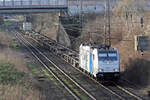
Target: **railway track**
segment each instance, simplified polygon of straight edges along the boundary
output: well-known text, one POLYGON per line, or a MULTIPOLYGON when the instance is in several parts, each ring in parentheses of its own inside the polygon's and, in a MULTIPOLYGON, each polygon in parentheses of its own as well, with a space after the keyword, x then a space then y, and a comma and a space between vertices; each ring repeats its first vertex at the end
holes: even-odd
POLYGON ((96 100, 96 98, 94 97, 81 86, 75 81, 71 78, 65 73, 61 69, 60 70, 56 64, 55 64, 49 59, 41 52, 29 42, 25 39, 18 33, 17 32, 16 36, 19 41, 26 47, 39 62, 46 68, 48 72, 52 74, 59 83, 64 86, 65 89, 77 100, 85 99, 86 100, 86 99, 91 100, 96 100), (47 65, 51 65, 51 67, 49 66, 47 65), (55 67, 52 67, 53 66, 55 67))
MULTIPOLYGON (((98 90, 96 92, 94 92, 94 94, 97 94, 97 97, 96 100, 99 100, 99 99, 101 100, 100 98, 108 98, 109 97, 110 99, 120 100, 120 99, 117 99, 118 97, 115 96, 115 97, 111 97, 108 94, 99 95, 99 94, 97 94, 96 92, 101 92, 101 93, 104 93, 102 91, 105 91, 96 86, 95 88, 98 90)), ((88 99, 88 100, 95 100, 95 99, 91 98, 91 99, 88 99)), ((92 89, 93 89, 93 83, 90 84, 92 85, 92 89)), ((88 83, 84 83, 86 85, 88 84, 89 85, 89 82, 88 83)), ((46 62, 43 62, 46 63, 46 62)), ((84 99, 87 100, 87 99, 84 99)), ((47 57, 46 57, 47 58, 47 57)), ((71 67, 72 68, 72 67, 71 67)), ((93 91, 93 90, 92 90, 93 91)), ((102 100, 103 100, 103 99, 102 100)))
MULTIPOLYGON (((64 48, 68 51, 71 52, 77 56, 79 56, 79 51, 75 51, 70 48, 63 45, 59 43, 57 43, 57 45, 64 48)), ((47 45, 50 46, 52 44, 48 44, 52 42, 57 42, 53 40, 46 36, 42 35, 40 35, 40 39, 44 39, 44 42, 47 42, 47 45)), ((33 33, 35 33, 34 30, 33 33)))
MULTIPOLYGON (((130 92, 135 94, 136 95, 140 97, 142 97, 142 94, 144 94, 136 90, 140 90, 140 86, 137 85, 125 79, 120 79, 118 82, 119 86, 127 90, 127 91, 131 91, 130 92)), ((146 98, 145 97, 145 99, 146 99, 146 98)))
MULTIPOLYGON (((94 79, 90 77, 90 79, 91 79, 96 83, 98 84, 105 89, 111 93, 116 96, 120 99, 124 100, 128 99, 133 100, 143 100, 143 99, 130 92, 118 85, 114 83, 113 82, 113 86, 112 84, 110 85, 111 84, 108 85, 104 84, 106 85, 102 84, 94 79)), ((83 73, 83 72, 74 66, 73 67, 75 68, 79 71, 83 73)), ((52 46, 50 44, 47 45, 52 46)), ((69 61, 67 60, 66 60, 67 62, 69 61)), ((37 40, 36 42, 38 42, 37 40)), ((60 44, 59 46, 61 46, 60 44)), ((87 77, 87 74, 86 75, 87 77)))
POLYGON ((102 84, 111 90, 119 95, 121 95, 124 99, 125 100, 144 100, 142 98, 138 96, 124 88, 114 82, 110 82, 108 83, 102 84))

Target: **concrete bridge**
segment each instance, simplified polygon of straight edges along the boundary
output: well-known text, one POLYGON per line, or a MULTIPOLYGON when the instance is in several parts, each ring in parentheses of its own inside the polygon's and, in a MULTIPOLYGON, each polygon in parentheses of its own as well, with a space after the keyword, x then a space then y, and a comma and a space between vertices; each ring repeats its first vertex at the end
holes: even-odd
POLYGON ((66 11, 70 8, 79 7, 81 6, 81 3, 84 7, 93 6, 104 6, 105 2, 105 0, 0 0, 0 14, 8 14, 25 13, 33 13, 50 12, 62 12, 66 11))
POLYGON ((23 13, 34 13, 38 12, 36 13, 45 12, 55 12, 66 11, 68 8, 68 0, 0 0, 0 14, 8 14, 23 13))

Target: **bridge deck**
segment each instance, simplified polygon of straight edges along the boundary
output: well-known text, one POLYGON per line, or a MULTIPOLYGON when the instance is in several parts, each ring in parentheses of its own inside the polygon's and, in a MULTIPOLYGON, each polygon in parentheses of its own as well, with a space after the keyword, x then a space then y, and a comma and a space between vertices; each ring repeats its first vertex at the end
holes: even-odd
POLYGON ((54 12, 67 10, 68 6, 67 0, 35 0, 37 1, 33 0, 0 0, 0 14, 5 13, 3 14, 10 13, 31 13, 29 12, 33 13, 36 12, 34 13, 39 12, 54 12))

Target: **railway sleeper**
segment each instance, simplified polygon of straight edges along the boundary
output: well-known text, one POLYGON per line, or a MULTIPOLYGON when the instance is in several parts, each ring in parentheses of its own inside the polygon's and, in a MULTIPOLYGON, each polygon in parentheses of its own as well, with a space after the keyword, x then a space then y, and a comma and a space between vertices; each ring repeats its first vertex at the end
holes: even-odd
POLYGON ((67 56, 67 62, 69 62, 69 58, 67 56))
POLYGON ((74 59, 72 57, 72 65, 74 65, 74 59))
POLYGON ((72 66, 75 67, 75 61, 73 60, 72 66))
POLYGON ((71 59, 71 65, 74 65, 74 61, 75 60, 71 59))
POLYGON ((71 61, 69 57, 68 59, 68 63, 72 62, 71 61))

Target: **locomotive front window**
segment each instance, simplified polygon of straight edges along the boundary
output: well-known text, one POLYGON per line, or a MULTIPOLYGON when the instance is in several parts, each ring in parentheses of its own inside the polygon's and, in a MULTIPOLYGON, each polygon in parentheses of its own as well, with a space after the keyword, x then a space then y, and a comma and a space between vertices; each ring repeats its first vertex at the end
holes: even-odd
POLYGON ((108 56, 111 57, 117 57, 117 54, 115 53, 108 53, 108 56))
POLYGON ((107 53, 99 53, 99 57, 107 57, 107 53))
POLYGON ((104 53, 100 52, 99 52, 98 56, 100 60, 106 60, 108 56, 107 53, 102 52, 104 53))
POLYGON ((98 57, 99 55, 99 60, 117 60, 117 52, 115 51, 99 51, 98 57))
POLYGON ((110 53, 109 51, 108 56, 110 59, 111 60, 117 60, 117 53, 110 53))

